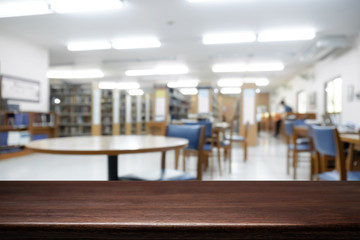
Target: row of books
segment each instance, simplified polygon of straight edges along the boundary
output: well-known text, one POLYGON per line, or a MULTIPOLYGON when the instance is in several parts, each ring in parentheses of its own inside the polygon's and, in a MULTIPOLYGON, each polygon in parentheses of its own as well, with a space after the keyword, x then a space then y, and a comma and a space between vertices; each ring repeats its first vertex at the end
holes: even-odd
POLYGON ((13 113, 15 114, 10 114, 8 115, 8 119, 6 125, 16 127, 25 127, 29 126, 29 113, 13 113))
POLYGON ((9 131, 7 132, 0 132, 0 145, 1 147, 14 146, 23 146, 30 142, 31 138, 29 131, 9 131))

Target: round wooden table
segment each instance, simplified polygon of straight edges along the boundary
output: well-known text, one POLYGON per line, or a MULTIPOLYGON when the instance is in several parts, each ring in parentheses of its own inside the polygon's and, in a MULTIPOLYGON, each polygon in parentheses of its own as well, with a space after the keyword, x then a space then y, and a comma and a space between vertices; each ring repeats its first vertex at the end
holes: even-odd
POLYGON ((169 150, 175 150, 183 148, 188 145, 188 140, 186 139, 161 136, 150 136, 128 135, 120 135, 116 136, 96 136, 53 138, 34 141, 27 144, 26 148, 36 152, 58 154, 77 154, 82 155, 86 154, 93 155, 108 155, 108 180, 118 180, 118 155, 121 154, 142 153, 153 152, 162 152, 162 168, 165 169, 165 153, 169 150))

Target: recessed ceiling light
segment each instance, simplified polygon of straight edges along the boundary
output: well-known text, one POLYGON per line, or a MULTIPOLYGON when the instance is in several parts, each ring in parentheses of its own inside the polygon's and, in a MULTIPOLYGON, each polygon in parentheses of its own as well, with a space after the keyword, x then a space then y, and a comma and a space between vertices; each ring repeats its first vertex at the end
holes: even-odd
POLYGON ((184 95, 194 95, 198 94, 198 89, 196 88, 182 88, 178 90, 184 95))
POLYGON ((51 9, 58 13, 66 13, 83 12, 98 11, 113 10, 120 9, 123 5, 122 1, 116 0, 62 0, 49 0, 50 6, 51 4, 51 9))
POLYGON ((227 34, 213 34, 205 35, 202 40, 203 44, 209 45, 210 44, 224 44, 239 43, 254 42, 256 39, 256 35, 253 33, 229 33, 227 34))
POLYGON ((107 41, 91 41, 89 42, 77 42, 69 43, 67 47, 68 50, 71 51, 80 51, 95 50, 111 49, 111 44, 107 41))
POLYGON ((218 86, 221 87, 239 87, 243 85, 243 81, 241 79, 237 78, 223 78, 225 79, 220 79, 217 83, 218 86))
POLYGON ((100 78, 104 77, 104 73, 99 69, 85 69, 81 70, 49 70, 47 73, 47 78, 56 79, 81 79, 100 78))
POLYGON ((284 65, 282 63, 272 62, 274 63, 268 62, 270 63, 259 63, 245 64, 241 63, 237 64, 217 64, 213 65, 212 70, 214 72, 250 72, 271 71, 281 71, 284 69, 284 65))
POLYGON ((157 48, 161 46, 161 42, 158 39, 154 38, 141 38, 129 39, 123 38, 125 39, 117 39, 112 41, 112 44, 113 48, 118 49, 132 49, 151 48, 157 48))
POLYGON ((198 82, 200 82, 197 80, 178 80, 180 81, 176 81, 167 83, 167 86, 170 88, 193 88, 198 86, 198 82))
POLYGON ((141 86, 136 82, 111 82, 101 81, 100 83, 99 81, 98 87, 101 89, 117 89, 124 90, 137 89, 141 86))
POLYGON ((221 94, 240 94, 241 92, 241 88, 221 88, 220 91, 221 94))
POLYGON ((188 73, 188 69, 187 66, 181 65, 178 65, 174 66, 162 66, 151 69, 147 69, 129 70, 125 71, 125 75, 128 76, 142 76, 161 75, 173 75, 184 74, 188 73))
POLYGON ((258 37, 258 41, 261 42, 266 42, 285 41, 291 41, 306 40, 310 40, 314 38, 315 38, 316 34, 314 30, 312 29, 291 29, 289 30, 284 30, 264 31, 259 33, 258 37))
POLYGON ((256 92, 258 95, 261 91, 258 87, 255 92, 256 92))
POLYGON ((128 91, 129 95, 134 96, 140 96, 144 94, 144 91, 140 89, 133 89, 128 91))
POLYGON ((11 17, 23 16, 36 15, 52 13, 48 6, 47 2, 42 0, 33 0, 29 1, 19 1, 9 2, 0 3, 0 18, 11 17))

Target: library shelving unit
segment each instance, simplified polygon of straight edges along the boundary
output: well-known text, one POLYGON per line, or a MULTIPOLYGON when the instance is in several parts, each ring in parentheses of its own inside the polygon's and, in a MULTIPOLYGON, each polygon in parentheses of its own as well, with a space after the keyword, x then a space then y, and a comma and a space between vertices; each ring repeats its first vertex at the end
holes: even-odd
POLYGON ((158 86, 155 90, 154 104, 153 115, 153 121, 160 122, 167 122, 170 120, 179 120, 188 117, 190 106, 190 97, 182 94, 180 92, 178 89, 163 87, 165 86, 158 86))
POLYGON ((211 87, 203 86, 199 87, 198 88, 198 94, 196 95, 192 95, 191 98, 190 102, 191 102, 189 113, 198 117, 199 118, 211 118, 216 121, 217 120, 221 120, 220 117, 220 97, 218 93, 211 87))
POLYGON ((101 131, 102 135, 112 135, 113 133, 113 90, 105 89, 101 91, 101 123, 102 127, 101 131))
POLYGON ((58 121, 56 112, 45 113, 37 112, 24 112, 0 111, 0 159, 5 159, 13 157, 21 156, 31 153, 23 148, 29 141, 47 138, 57 137, 57 123, 58 121))
POLYGON ((59 116, 59 137, 74 136, 91 136, 92 102, 91 84, 72 84, 64 83, 62 84, 51 84, 51 109, 56 112, 59 116))

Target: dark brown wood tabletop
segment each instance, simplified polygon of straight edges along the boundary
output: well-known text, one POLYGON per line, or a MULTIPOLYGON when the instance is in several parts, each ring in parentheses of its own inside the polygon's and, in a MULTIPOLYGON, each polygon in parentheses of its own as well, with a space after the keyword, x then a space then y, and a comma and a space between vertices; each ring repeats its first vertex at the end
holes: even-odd
POLYGON ((0 182, 0 239, 172 239, 335 239, 360 239, 360 184, 355 182, 22 182, 0 182))

